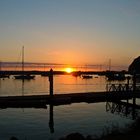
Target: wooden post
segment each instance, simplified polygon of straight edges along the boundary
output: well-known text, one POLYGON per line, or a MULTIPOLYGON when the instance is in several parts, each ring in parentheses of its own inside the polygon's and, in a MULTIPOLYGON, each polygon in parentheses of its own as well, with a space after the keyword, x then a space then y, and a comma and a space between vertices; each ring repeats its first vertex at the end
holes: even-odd
POLYGON ((53 71, 54 70, 50 69, 49 77, 50 89, 50 96, 53 97, 53 71))
POLYGON ((132 119, 134 120, 136 117, 136 112, 135 108, 136 104, 136 99, 137 98, 133 97, 133 101, 132 114, 132 119))
MULTIPOLYGON (((133 104, 132 113, 132 117, 134 120, 136 116, 134 115, 136 115, 135 112, 136 98, 134 96, 136 95, 133 95, 133 104)), ((137 91, 136 90, 136 72, 134 70, 133 77, 133 92, 137 91)))
POLYGON ((126 91, 129 91, 129 86, 131 77, 129 75, 127 78, 126 91))

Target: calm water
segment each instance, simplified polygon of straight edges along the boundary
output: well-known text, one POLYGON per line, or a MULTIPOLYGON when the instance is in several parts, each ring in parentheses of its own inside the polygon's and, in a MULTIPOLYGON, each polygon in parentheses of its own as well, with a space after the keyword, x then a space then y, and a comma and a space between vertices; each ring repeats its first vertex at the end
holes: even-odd
MULTIPOLYGON (((76 104, 56 106, 47 106, 47 109, 23 108, 9 108, 0 110, 0 140, 9 140, 11 136, 15 136, 21 140, 54 140, 67 135, 74 132, 79 132, 85 136, 90 135, 94 136, 95 135, 99 136, 104 132, 106 132, 106 128, 111 129, 112 127, 116 127, 123 128, 127 125, 133 122, 128 116, 127 118, 121 115, 116 115, 106 111, 106 103, 93 103, 89 104, 85 103, 78 103, 76 104)), ((54 90, 55 94, 68 93, 82 92, 105 91, 106 82, 104 77, 100 77, 86 80, 87 79, 81 79, 80 77, 76 78, 70 75, 66 76, 54 76, 54 90)), ((27 81, 26 80, 23 84, 21 80, 16 80, 12 78, 3 80, 1 78, 0 85, 0 96, 4 96, 6 95, 10 96, 15 95, 23 95, 21 94, 27 95, 48 94, 49 90, 48 88, 49 86, 48 78, 46 77, 37 76, 35 80, 27 81)))
MULTIPOLYGON (((57 94, 66 93, 85 92, 101 91, 105 91, 105 78, 103 77, 96 78, 90 79, 83 79, 79 77, 77 77, 77 78, 70 75, 57 75, 55 76, 54 77, 54 93, 57 94)), ((44 94, 48 94, 49 92, 49 82, 48 77, 46 77, 36 76, 36 79, 34 80, 26 81, 25 79, 24 83, 20 80, 15 80, 11 75, 11 77, 10 79, 2 80, 1 78, 0 85, 0 96, 10 95, 8 96, 17 95, 21 95, 22 91, 25 95, 44 94)))

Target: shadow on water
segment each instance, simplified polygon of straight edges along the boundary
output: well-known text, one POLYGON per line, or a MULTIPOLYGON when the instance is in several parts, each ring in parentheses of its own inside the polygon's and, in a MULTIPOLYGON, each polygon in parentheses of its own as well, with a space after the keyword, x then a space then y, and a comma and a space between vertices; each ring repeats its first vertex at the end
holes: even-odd
POLYGON ((54 119, 53 114, 53 105, 51 103, 49 106, 49 123, 50 133, 54 133, 54 120, 53 117, 54 119))

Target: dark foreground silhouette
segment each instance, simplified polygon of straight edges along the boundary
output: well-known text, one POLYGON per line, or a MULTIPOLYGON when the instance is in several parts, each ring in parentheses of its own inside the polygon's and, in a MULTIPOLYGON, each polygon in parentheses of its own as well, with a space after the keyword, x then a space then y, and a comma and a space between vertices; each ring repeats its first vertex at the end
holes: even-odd
MULTIPOLYGON (((82 134, 78 133, 72 133, 62 138, 57 139, 60 140, 130 140, 134 139, 135 140, 139 140, 140 138, 140 117, 133 125, 128 128, 127 128, 126 132, 123 133, 119 131, 121 130, 116 130, 116 129, 111 131, 110 133, 103 135, 99 138, 93 138, 89 135, 85 137, 82 134)), ((13 136, 8 140, 21 140, 13 136)))
POLYGON ((19 140, 19 139, 13 136, 9 139, 12 140, 19 140))
POLYGON ((137 121, 130 126, 129 127, 128 129, 127 127, 125 132, 120 132, 119 128, 118 130, 114 129, 113 131, 113 128, 111 132, 107 134, 103 134, 100 138, 92 138, 90 135, 85 137, 82 134, 78 133, 72 133, 68 135, 65 137, 58 139, 61 140, 130 140, 134 139, 135 140, 139 140, 140 138, 140 117, 137 121))
POLYGON ((59 140, 130 140, 134 139, 135 140, 139 140, 140 136, 140 134, 138 133, 134 133, 128 132, 130 133, 127 132, 126 134, 122 133, 117 133, 116 131, 116 134, 112 133, 113 134, 109 134, 105 136, 103 136, 100 138, 93 138, 89 135, 90 136, 84 137, 82 134, 78 133, 72 133, 68 135, 64 138, 60 138, 59 140))

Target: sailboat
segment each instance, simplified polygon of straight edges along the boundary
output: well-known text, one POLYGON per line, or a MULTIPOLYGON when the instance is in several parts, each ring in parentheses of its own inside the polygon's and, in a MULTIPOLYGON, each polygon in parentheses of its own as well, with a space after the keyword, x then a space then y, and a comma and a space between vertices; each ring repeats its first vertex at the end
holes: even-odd
MULTIPOLYGON (((91 75, 85 74, 81 76, 83 77, 81 78, 86 79, 90 79, 94 77, 91 75)), ((87 69, 87 64, 86 67, 87 69)))
POLYGON ((16 79, 22 79, 20 80, 28 79, 26 80, 34 79, 36 77, 34 75, 26 74, 25 75, 24 68, 24 45, 22 48, 22 73, 23 74, 14 76, 15 78, 16 79))
POLYGON ((49 76, 48 72, 46 71, 45 70, 45 63, 44 65, 44 70, 41 74, 41 76, 45 77, 49 76))

